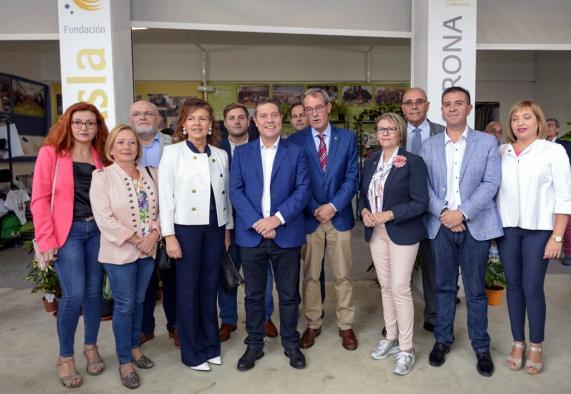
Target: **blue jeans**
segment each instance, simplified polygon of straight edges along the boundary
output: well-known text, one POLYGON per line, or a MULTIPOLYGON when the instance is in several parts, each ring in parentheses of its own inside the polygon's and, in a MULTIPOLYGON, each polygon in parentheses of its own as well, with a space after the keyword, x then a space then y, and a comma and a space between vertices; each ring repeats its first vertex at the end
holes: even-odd
POLYGON ((100 233, 95 221, 75 220, 72 224, 69 235, 63 246, 59 249, 55 267, 62 291, 62 296, 59 306, 57 322, 57 329, 60 346, 60 357, 70 357, 74 355, 74 340, 81 309, 83 310, 84 326, 84 345, 91 345, 96 344, 100 324, 102 296, 102 268, 98 261, 100 238, 100 233))
POLYGON ((131 263, 125 264, 114 264, 104 263, 103 266, 109 278, 114 301, 113 320, 113 329, 116 345, 116 351, 118 358, 120 364, 126 364, 132 361, 131 349, 140 347, 140 336, 142 320, 143 304, 147 287, 154 269, 154 259, 148 257, 146 258, 141 258, 131 263))
MULTIPOLYGON (((218 291, 218 302, 220 310, 219 315, 222 322, 226 324, 237 325, 238 316, 237 309, 237 290, 227 293, 221 286, 218 291)), ((273 289, 273 277, 271 265, 268 263, 266 286, 264 299, 265 309, 265 320, 270 320, 274 310, 273 289)), ((237 269, 239 270, 242 264, 240 254, 240 247, 234 243, 234 235, 232 235, 232 245, 230 250, 230 254, 237 269)))
POLYGON ((456 306, 457 279, 459 266, 461 267, 466 299, 468 314, 467 318, 468 332, 474 352, 479 353, 490 350, 490 338, 487 332, 488 321, 487 316, 487 297, 485 293, 485 276, 491 240, 477 241, 471 235, 468 229, 464 232, 454 233, 442 225, 436 237, 431 243, 435 268, 436 280, 437 314, 435 329, 434 333, 436 340, 450 346, 454 339, 453 331, 456 306))
POLYGON ((256 247, 242 247, 240 251, 243 265, 246 299, 245 303, 247 336, 245 343, 250 347, 261 349, 264 345, 264 328, 263 324, 264 312, 264 295, 266 287, 267 273, 270 262, 273 269, 279 300, 280 326, 280 334, 282 345, 287 350, 298 349, 300 336, 297 330, 299 302, 300 304, 299 285, 300 259, 300 248, 282 248, 277 245, 274 240, 265 239, 256 247))
POLYGON ((545 246, 549 239, 552 231, 536 230, 527 230, 519 228, 504 228, 504 236, 497 240, 498 247, 507 283, 507 301, 513 340, 518 341, 525 341, 525 318, 527 310, 529 325, 529 340, 534 343, 542 343, 544 339, 544 332, 546 316, 546 306, 544 290, 544 283, 549 259, 543 259, 545 246))

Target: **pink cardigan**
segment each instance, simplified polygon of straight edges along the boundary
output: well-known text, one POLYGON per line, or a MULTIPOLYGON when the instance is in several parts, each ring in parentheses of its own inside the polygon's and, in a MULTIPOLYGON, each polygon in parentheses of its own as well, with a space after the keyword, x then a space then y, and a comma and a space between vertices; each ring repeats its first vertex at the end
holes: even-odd
MULTIPOLYGON (((32 213, 36 239, 38 243, 40 251, 44 252, 50 249, 63 247, 69 234, 73 219, 74 190, 73 167, 73 160, 70 152, 64 152, 57 156, 57 168, 56 183, 53 197, 52 191, 54 172, 56 161, 56 154, 55 147, 47 145, 42 147, 39 152, 36 160, 33 178, 32 193, 30 208, 32 213), (51 198, 55 198, 53 212, 50 211, 51 198)), ((102 168, 103 164, 96 150, 92 147, 92 155, 96 168, 102 168)))
MULTIPOLYGON (((150 257, 142 255, 136 247, 126 241, 134 234, 142 235, 139 207, 135 190, 131 179, 118 164, 113 164, 101 170, 94 171, 90 192, 90 199, 95 219, 101 234, 99 257, 100 263, 123 264, 134 262, 140 257, 150 257)), ((152 179, 144 167, 137 166, 147 197, 151 227, 160 231, 158 215, 158 195, 156 183, 157 179, 157 169, 150 168, 152 179)), ((156 253, 156 245, 150 256, 154 257, 156 253)))

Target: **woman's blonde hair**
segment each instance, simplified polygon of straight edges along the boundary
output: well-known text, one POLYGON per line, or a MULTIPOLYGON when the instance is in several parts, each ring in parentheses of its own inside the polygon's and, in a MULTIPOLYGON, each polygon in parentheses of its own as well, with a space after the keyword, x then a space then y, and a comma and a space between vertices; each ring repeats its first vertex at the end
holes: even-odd
POLYGON ((387 120, 391 121, 396 128, 399 139, 399 145, 405 147, 406 147, 406 140, 407 136, 406 129, 406 124, 403 118, 398 114, 394 112, 388 112, 382 114, 376 118, 375 123, 375 131, 377 131, 378 123, 382 120, 387 120))
POLYGON ((539 139, 546 139, 546 122, 544 113, 541 108, 536 102, 529 100, 520 100, 513 105, 509 113, 505 130, 506 140, 511 143, 514 143, 518 140, 511 126, 511 120, 514 113, 523 109, 529 109, 535 116, 537 120, 538 128, 538 132, 537 134, 539 139))
POLYGON ((135 159, 136 163, 142 155, 142 146, 138 138, 137 133, 129 125, 125 124, 119 124, 112 129, 106 141, 105 146, 105 156, 110 162, 114 162, 114 158, 111 155, 111 149, 116 140, 119 133, 124 130, 128 130, 132 132, 137 142, 137 155, 135 159))

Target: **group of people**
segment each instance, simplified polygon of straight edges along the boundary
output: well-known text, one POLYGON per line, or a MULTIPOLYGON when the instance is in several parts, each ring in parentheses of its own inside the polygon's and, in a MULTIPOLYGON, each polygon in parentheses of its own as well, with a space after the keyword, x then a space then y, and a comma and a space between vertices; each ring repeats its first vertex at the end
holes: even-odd
POLYGON ((130 106, 129 122, 108 130, 103 117, 92 104, 72 104, 49 133, 36 161, 31 204, 38 245, 47 260, 53 261, 63 291, 57 323, 59 342, 58 374, 64 387, 76 387, 83 383, 74 360, 74 337, 81 311, 85 322, 84 350, 88 374, 99 375, 106 367, 97 347, 103 272, 109 276, 115 302, 113 325, 121 381, 128 388, 138 388, 141 380, 135 368, 153 368, 154 362, 141 351, 141 344, 154 338, 154 309, 158 276, 163 281, 163 302, 169 335, 180 349, 182 362, 193 370, 205 371, 222 364, 221 345, 237 327, 237 294, 218 287, 223 254, 228 252, 245 276, 246 352, 238 359, 237 370, 249 371, 264 354, 264 336, 278 336, 271 318, 273 280, 276 285, 280 315, 279 332, 284 353, 293 369, 307 366, 303 351, 314 345, 322 329, 324 291, 323 278, 324 262, 332 268, 336 301, 336 316, 342 348, 350 351, 358 348, 351 269, 351 231, 356 223, 352 202, 359 189, 358 207, 381 288, 385 335, 371 351, 373 360, 395 356, 394 374, 408 375, 416 361, 413 338, 414 309, 411 291, 411 274, 418 253, 421 261, 425 304, 423 329, 434 332, 435 343, 428 360, 432 366, 441 367, 453 343, 457 284, 461 268, 468 312, 468 330, 480 375, 491 376, 494 370, 487 327, 487 301, 483 286, 491 240, 497 241, 506 276, 509 313, 514 343, 506 367, 534 374, 541 372, 546 307, 543 288, 548 260, 559 257, 571 207, 571 171, 569 158, 561 145, 546 140, 546 120, 540 107, 532 101, 520 101, 512 107, 501 147, 494 136, 468 128, 467 119, 472 109, 470 93, 461 87, 450 87, 442 93, 443 127, 426 119, 430 103, 422 88, 408 88, 403 97, 402 108, 406 121, 398 113, 384 113, 374 123, 380 150, 368 156, 360 178, 355 133, 332 125, 329 119, 332 103, 325 90, 310 88, 289 112, 295 133, 284 139, 281 135, 283 115, 274 100, 259 99, 252 117, 257 133, 250 128, 248 110, 240 104, 229 104, 224 111, 224 125, 229 135, 222 139, 209 102, 189 98, 181 108, 172 138, 158 132, 159 114, 155 105, 143 100, 130 106), (158 271, 154 256, 162 238, 173 268, 158 271), (297 330, 300 304, 306 327, 301 335, 297 330), (524 332, 526 312, 530 326, 528 347, 524 332), (218 327, 217 299, 222 323, 218 327))

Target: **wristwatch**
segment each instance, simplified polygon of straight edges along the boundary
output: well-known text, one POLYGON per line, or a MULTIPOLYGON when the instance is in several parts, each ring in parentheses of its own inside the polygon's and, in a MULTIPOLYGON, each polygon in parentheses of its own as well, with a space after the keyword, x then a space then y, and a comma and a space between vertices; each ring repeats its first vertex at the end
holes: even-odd
POLYGON ((560 235, 553 235, 552 238, 553 241, 557 243, 562 243, 563 241, 563 237, 560 235))

